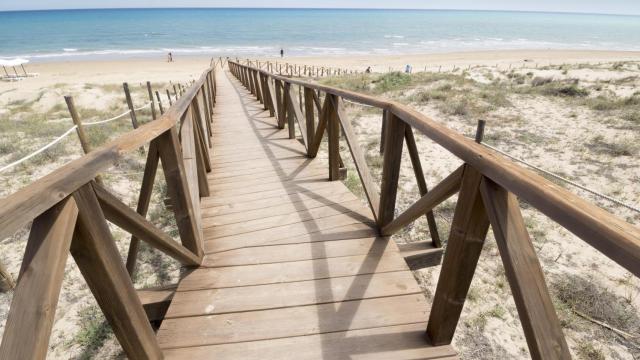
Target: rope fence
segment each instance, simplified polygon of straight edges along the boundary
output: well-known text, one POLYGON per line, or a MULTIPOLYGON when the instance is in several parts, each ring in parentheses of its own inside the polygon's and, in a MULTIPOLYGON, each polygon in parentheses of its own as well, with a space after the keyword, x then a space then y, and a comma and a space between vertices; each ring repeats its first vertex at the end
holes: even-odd
POLYGON ((539 167, 525 160, 516 157, 491 145, 484 143, 480 143, 490 149, 501 154, 502 155, 509 158, 514 161, 525 165, 535 170, 551 177, 587 192, 595 196, 638 213, 640 213, 640 208, 637 206, 631 205, 622 201, 594 190, 554 173, 539 167))
POLYGON ((53 146, 59 142, 71 133, 77 129, 77 125, 75 125, 69 129, 64 133, 49 143, 32 153, 1 168, 0 167, 0 172, 4 171, 20 164, 41 153, 53 146))

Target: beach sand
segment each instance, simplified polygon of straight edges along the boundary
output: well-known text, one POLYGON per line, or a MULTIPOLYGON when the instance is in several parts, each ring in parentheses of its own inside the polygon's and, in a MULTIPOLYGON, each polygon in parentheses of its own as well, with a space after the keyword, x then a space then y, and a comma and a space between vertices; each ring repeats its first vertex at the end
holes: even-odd
MULTIPOLYGON (((210 57, 175 57, 175 62, 167 63, 164 58, 48 62, 28 64, 27 70, 40 75, 17 82, 0 82, 0 124, 21 124, 24 130, 0 133, 0 149, 35 149, 72 125, 62 95, 72 94, 83 115, 93 121, 120 113, 125 107, 121 83, 128 82, 131 86, 136 107, 148 100, 143 84, 150 80, 162 94, 170 82, 184 84, 197 78, 210 64, 210 57), (33 120, 58 128, 34 136, 24 124, 33 120)), ((497 109, 490 114, 487 135, 488 140, 503 149, 604 192, 637 204, 640 167, 625 162, 636 163, 637 157, 595 155, 584 147, 597 132, 612 141, 634 133, 630 124, 613 116, 603 119, 602 114, 582 107, 568 107, 563 101, 542 96, 508 95, 512 105, 497 109)), ((565 72, 559 69, 537 70, 546 65, 612 63, 620 61, 640 61, 640 52, 599 51, 520 50, 386 56, 370 55, 335 57, 264 58, 260 59, 302 65, 321 66, 363 71, 369 65, 375 73, 402 69, 410 63, 415 71, 460 68, 484 66, 469 72, 469 77, 487 82, 494 78, 504 79, 509 68, 526 75, 567 79, 577 78, 594 93, 629 96, 637 90, 636 82, 602 85, 603 90, 594 90, 599 80, 628 78, 640 72, 575 67, 565 72)), ((525 344, 511 295, 506 290, 496 291, 496 281, 504 282, 504 271, 494 244, 490 242, 481 260, 470 298, 457 333, 456 344, 468 355, 477 350, 479 355, 492 353, 498 358, 526 358, 525 344)), ((556 274, 577 276, 604 275, 603 286, 620 296, 631 295, 630 302, 639 306, 640 285, 637 280, 590 247, 536 212, 526 207, 525 212, 540 257, 551 282, 556 274)), ((49 358, 81 357, 88 354, 97 358, 117 358, 120 348, 113 336, 101 340, 97 350, 79 340, 77 334, 105 326, 96 319, 94 301, 73 261, 69 259, 50 346, 49 358)), ((70 137, 62 156, 42 160, 38 168, 32 165, 1 175, 2 195, 11 193, 81 154, 77 139, 70 137)), ((135 204, 144 158, 139 156, 116 168, 106 182, 129 203, 135 204), (136 173, 134 181, 124 177, 136 173)), ((452 155, 418 135, 418 142, 431 185, 458 165, 452 155)), ((152 286, 175 279, 179 271, 178 265, 165 269, 166 259, 152 257, 148 252, 136 286, 152 286)), ((17 277, 28 232, 22 231, 14 237, 0 241, 0 261, 17 277)), ((379 115, 349 107, 349 114, 364 145, 379 140, 379 115)), ((444 114, 439 107, 428 102, 415 108, 465 135, 473 134, 475 122, 463 116, 444 114)), ((628 350, 613 340, 597 344, 608 355, 617 354, 624 359, 632 359, 628 350)), ((579 349, 587 333, 574 327, 565 328, 572 349, 579 349)), ((434 290, 439 268, 417 273, 426 289, 434 290)), ((407 162, 400 191, 415 194, 415 183, 407 162)), ((9 308, 10 294, 0 294, 0 337, 9 308)), ((113 136, 130 130, 131 124, 127 118, 103 131, 113 136)), ((114 235, 122 254, 126 253, 130 236, 116 230, 114 235)), ((426 234, 421 224, 407 234, 414 240, 426 234)), ((616 214, 636 224, 640 219, 637 215, 622 211, 616 214)), ((400 196, 398 207, 405 208, 411 204, 414 198, 400 196)), ((0 155, 0 164, 7 164, 12 155, 8 152, 0 155)), ((384 96, 411 97, 413 89, 403 94, 385 93, 384 96)), ((151 115, 144 113, 139 117, 146 121, 151 115)), ((452 202, 445 204, 448 211, 454 207, 452 202)), ((438 215, 447 210, 438 208, 438 215)))

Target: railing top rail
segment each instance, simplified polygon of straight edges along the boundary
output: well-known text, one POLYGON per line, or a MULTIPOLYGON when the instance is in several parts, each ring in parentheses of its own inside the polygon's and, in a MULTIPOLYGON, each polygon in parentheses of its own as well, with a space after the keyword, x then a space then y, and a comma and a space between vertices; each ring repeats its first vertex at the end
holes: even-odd
POLYGON ((204 71, 198 80, 159 118, 121 136, 97 148, 91 152, 59 168, 3 199, 0 209, 0 239, 4 239, 14 233, 20 228, 94 178, 102 171, 113 165, 127 153, 139 148, 173 127, 187 110, 191 102, 205 82, 208 74, 216 69, 211 67, 204 71))
POLYGON ((230 63, 257 71, 274 79, 316 90, 341 97, 347 100, 387 110, 443 147, 460 159, 476 169, 484 175, 525 201, 636 275, 640 277, 640 229, 619 218, 603 209, 590 203, 532 171, 524 168, 454 131, 406 105, 372 96, 275 74, 264 70, 230 61, 230 63))

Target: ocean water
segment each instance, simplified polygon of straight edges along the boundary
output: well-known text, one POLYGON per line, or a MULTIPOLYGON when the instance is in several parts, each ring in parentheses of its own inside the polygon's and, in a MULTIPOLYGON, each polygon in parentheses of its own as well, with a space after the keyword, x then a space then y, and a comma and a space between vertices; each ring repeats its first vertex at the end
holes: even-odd
POLYGON ((183 54, 221 56, 277 56, 281 47, 290 55, 397 54, 506 49, 582 49, 605 50, 640 50, 640 16, 484 11, 407 10, 262 9, 107 9, 101 10, 77 10, 0 12, 0 58, 24 57, 34 61, 147 56, 164 56, 169 50, 178 56, 183 54))

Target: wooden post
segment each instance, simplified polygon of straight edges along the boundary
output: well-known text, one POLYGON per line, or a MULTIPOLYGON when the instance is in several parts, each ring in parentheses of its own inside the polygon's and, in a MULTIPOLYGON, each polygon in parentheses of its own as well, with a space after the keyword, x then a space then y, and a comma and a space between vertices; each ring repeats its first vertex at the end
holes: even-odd
POLYGON ((15 282, 12 275, 8 272, 4 266, 0 262, 0 292, 5 292, 15 288, 15 282))
MULTIPOLYGON (((153 140, 149 146, 141 187, 138 199, 137 210, 136 208, 137 213, 144 217, 147 213, 150 203, 159 160, 159 155, 157 145, 157 141, 153 140)), ((130 243, 126 265, 128 273, 133 277, 135 270, 139 245, 139 239, 132 235, 130 243)))
POLYGON ((283 106, 286 110, 287 118, 286 116, 289 138, 290 139, 296 139, 295 120, 295 113, 288 108, 295 106, 291 97, 291 84, 286 82, 284 84, 283 102, 283 106), (293 102, 290 105, 289 102, 293 102))
POLYGON ((172 84, 173 90, 174 90, 175 100, 177 101, 179 97, 177 89, 175 84, 172 84))
POLYGON ((134 359, 162 358, 162 354, 152 329, 136 292, 124 266, 93 188, 93 184, 89 183, 76 191, 73 195, 79 210, 78 221, 71 245, 71 253, 101 309, 110 324, 113 331, 128 357, 134 359))
POLYGON ((276 100, 278 111, 277 110, 278 122, 278 127, 283 130, 285 125, 286 119, 286 109, 284 101, 283 86, 281 80, 275 80, 275 86, 276 100))
POLYGON ((92 150, 90 146, 83 127, 82 122, 78 113, 75 106, 74 101, 72 96, 65 96, 64 98, 71 116, 72 120, 76 126, 76 131, 82 148, 84 153, 87 154, 92 150))
POLYGON ((130 110, 130 114, 132 123, 134 129, 138 129, 138 124, 132 100, 129 89, 127 82, 123 83, 123 87, 125 94, 127 104, 130 110))
MULTIPOLYGON (((405 137, 409 154, 416 179, 421 196, 425 196, 428 192, 428 188, 425 180, 423 171, 415 138, 411 126, 406 125, 405 130, 405 137)), ((434 247, 442 247, 434 215, 431 209, 430 211, 426 213, 426 217, 429 229, 434 247)))
POLYGON ((177 129, 173 127, 157 138, 161 162, 164 172, 167 184, 168 194, 170 198, 182 244, 202 260, 203 255, 202 240, 202 231, 198 224, 194 206, 199 206, 193 202, 187 182, 187 175, 181 153, 181 147, 178 135, 177 129))
POLYGON ((483 178, 480 188, 483 201, 489 218, 515 302, 531 355, 532 359, 572 359, 559 321, 553 305, 535 249, 528 234, 517 197, 487 178, 483 178))
POLYGON ((388 112, 385 136, 384 141, 385 143, 383 157, 383 167, 381 187, 381 192, 378 225, 380 229, 393 221, 401 161, 402 157, 403 143, 405 136, 405 130, 406 124, 399 118, 395 116, 392 112, 388 112))
POLYGON ((155 91, 156 96, 158 103, 160 114, 163 115, 164 113, 164 111, 160 95, 158 91, 155 91))
POLYGON ((489 223, 479 189, 482 176, 478 171, 467 165, 464 170, 462 182, 457 204, 454 214, 449 237, 431 310, 426 334, 434 346, 450 344, 453 338, 486 236, 489 227, 489 223))
POLYGON ((340 158, 339 149, 340 127, 336 106, 339 106, 340 102, 340 98, 335 95, 327 93, 326 95, 329 101, 328 107, 325 113, 327 124, 328 144, 329 166, 329 180, 332 181, 340 180, 340 158))
POLYGON ((383 110, 383 114, 381 130, 380 150, 380 154, 384 154, 385 142, 386 133, 387 125, 386 127, 387 121, 387 119, 391 111, 387 110, 383 110))
POLYGON ((315 133, 314 108, 315 108, 314 97, 314 93, 313 89, 308 88, 304 87, 304 103, 306 123, 307 138, 309 143, 307 147, 307 155, 309 156, 311 152, 311 145, 313 141, 315 133))
POLYGON ((155 106, 155 102, 152 89, 151 84, 148 80, 146 83, 149 97, 151 104, 152 119, 155 120, 157 119, 156 111, 155 106))
POLYGON ((172 105, 172 100, 169 89, 166 89, 166 93, 168 98, 169 104, 171 107, 172 105))
POLYGON ((484 134, 486 122, 485 120, 478 120, 477 128, 475 137, 475 141, 478 143, 482 143, 484 136, 484 134))
POLYGON ((33 223, 27 244, 19 277, 19 281, 15 289, 0 349, 0 359, 45 359, 47 351, 54 318, 64 275, 64 270, 75 226, 78 209, 74 200, 68 197, 36 218, 33 223))

